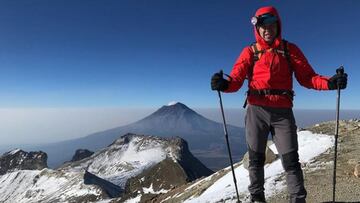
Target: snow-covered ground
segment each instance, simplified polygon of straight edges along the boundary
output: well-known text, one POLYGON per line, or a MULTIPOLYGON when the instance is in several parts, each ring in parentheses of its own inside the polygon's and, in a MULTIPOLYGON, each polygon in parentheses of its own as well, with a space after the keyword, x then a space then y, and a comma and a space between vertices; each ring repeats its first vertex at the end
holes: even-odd
POLYGON ((5 203, 11 203, 15 202, 22 203, 34 203, 42 201, 45 202, 75 202, 78 197, 95 196, 100 198, 102 193, 100 189, 91 185, 85 185, 83 182, 83 173, 73 172, 63 173, 49 169, 44 169, 42 170, 22 170, 13 172, 0 176, 0 202, 5 203))
POLYGON ((131 177, 135 176, 140 173, 144 170, 156 164, 165 159, 167 154, 162 145, 162 143, 154 143, 154 145, 149 145, 143 144, 141 138, 134 138, 128 145, 122 146, 122 150, 116 151, 112 154, 110 149, 106 153, 100 154, 95 158, 89 166, 89 171, 103 178, 123 187, 124 187, 126 180, 131 177))
MULTIPOLYGON (((299 158, 301 163, 306 163, 310 161, 314 158, 333 146, 334 140, 332 136, 321 134, 314 134, 309 131, 298 131, 299 151, 299 158)), ((197 203, 226 202, 236 202, 236 196, 231 169, 230 172, 218 180, 199 196, 195 197, 192 197, 185 201, 187 203, 197 203)), ((274 162, 265 166, 265 192, 267 197, 269 197, 284 189, 286 185, 285 181, 280 181, 279 178, 284 172, 280 159, 274 162)), ((238 190, 241 198, 242 197, 244 201, 248 195, 247 188, 249 184, 249 178, 248 171, 241 165, 235 168, 238 190)), ((278 153, 274 144, 270 148, 276 153, 278 153)), ((202 181, 210 180, 211 176, 202 181)))
MULTIPOLYGON (((162 140, 143 139, 135 136, 128 144, 124 145, 115 143, 106 150, 98 153, 86 161, 82 162, 77 166, 68 168, 58 171, 47 169, 30 171, 24 170, 13 172, 0 176, 0 202, 37 202, 41 200, 48 202, 54 201, 61 202, 65 202, 70 201, 82 196, 91 195, 98 196, 100 201, 101 191, 96 187, 83 184, 83 168, 86 168, 110 179, 117 180, 116 176, 120 176, 124 173, 131 176, 140 172, 146 168, 157 163, 168 156, 173 156, 172 149, 165 145, 162 140), (120 170, 115 170, 114 165, 120 168, 120 170), (115 176, 111 178, 110 174, 115 176)), ((236 202, 235 197, 236 197, 231 169, 227 174, 221 177, 211 185, 202 193, 198 196, 193 196, 184 201, 189 203, 236 202)), ((302 131, 298 132, 300 163, 306 163, 311 162, 314 158, 333 146, 334 138, 331 136, 320 134, 314 134, 308 131, 302 131)), ((280 160, 277 160, 272 163, 265 166, 265 188, 266 196, 269 197, 284 189, 286 185, 285 181, 280 178, 284 173, 280 160)), ((248 171, 239 163, 235 170, 240 197, 245 200, 248 195, 247 187, 249 183, 248 171)), ((185 191, 192 190, 204 181, 209 181, 213 176, 218 174, 213 175, 191 185, 185 191)), ((159 193, 159 191, 154 191, 152 185, 148 188, 144 188, 145 193, 159 193)), ((128 200, 127 203, 134 203, 140 201, 141 196, 128 200)), ((276 147, 273 145, 269 147, 276 153, 276 147)), ((101 203, 105 203, 110 200, 102 200, 101 203)), ((182 194, 176 194, 177 197, 182 194)))
POLYGON ((157 137, 129 136, 129 143, 123 143, 124 139, 119 139, 114 143, 108 147, 96 153, 90 157, 81 161, 65 167, 61 170, 66 171, 81 171, 85 169, 94 174, 100 177, 124 188, 125 184, 128 179, 137 175, 168 157, 170 157, 176 162, 176 156, 173 149, 165 139, 157 137))

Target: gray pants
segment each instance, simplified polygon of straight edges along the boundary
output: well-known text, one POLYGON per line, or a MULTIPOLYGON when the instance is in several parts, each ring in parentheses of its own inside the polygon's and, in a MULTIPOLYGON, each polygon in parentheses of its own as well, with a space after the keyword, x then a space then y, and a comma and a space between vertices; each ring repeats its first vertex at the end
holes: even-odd
POLYGON ((269 133, 271 133, 274 142, 281 158, 283 166, 286 172, 286 179, 289 193, 291 198, 290 202, 298 203, 305 202, 306 195, 306 191, 304 187, 303 173, 299 162, 298 155, 297 127, 295 123, 295 119, 291 108, 276 108, 248 105, 245 121, 246 131, 246 137, 249 154, 249 168, 250 184, 248 188, 250 193, 254 198, 264 196, 264 166, 266 145, 269 133))

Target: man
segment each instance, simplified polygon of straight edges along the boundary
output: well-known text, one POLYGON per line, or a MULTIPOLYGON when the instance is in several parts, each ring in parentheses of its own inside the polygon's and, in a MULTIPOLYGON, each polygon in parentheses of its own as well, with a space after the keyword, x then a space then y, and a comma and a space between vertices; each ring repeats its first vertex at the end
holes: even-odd
POLYGON ((347 75, 338 69, 337 74, 330 78, 319 75, 314 71, 301 51, 295 44, 284 41, 281 36, 281 23, 279 15, 275 8, 270 6, 258 9, 252 20, 256 40, 256 44, 246 47, 242 52, 236 62, 231 72, 229 80, 224 79, 221 72, 214 74, 211 80, 211 85, 213 90, 228 92, 235 92, 241 87, 245 79, 248 78, 247 109, 245 121, 246 131, 246 137, 249 155, 249 170, 250 184, 248 188, 251 195, 251 202, 265 202, 264 187, 264 170, 265 152, 268 134, 271 133, 274 142, 280 155, 284 169, 286 172, 286 180, 291 203, 304 203, 307 193, 304 187, 303 175, 298 155, 297 128, 292 110, 293 105, 292 101, 294 94, 292 90, 293 86, 292 81, 292 75, 294 72, 295 77, 300 84, 305 87, 317 90, 333 90, 338 88, 345 89, 347 84, 347 75))

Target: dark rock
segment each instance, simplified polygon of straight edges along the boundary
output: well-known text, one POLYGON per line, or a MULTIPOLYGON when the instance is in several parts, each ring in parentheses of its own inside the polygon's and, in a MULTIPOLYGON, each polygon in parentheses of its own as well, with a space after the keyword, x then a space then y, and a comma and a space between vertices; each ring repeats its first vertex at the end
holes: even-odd
MULTIPOLYGON (((205 166, 196 158, 191 154, 188 148, 187 142, 180 138, 175 138, 170 141, 170 145, 171 145, 173 149, 178 149, 175 153, 175 157, 169 157, 160 162, 154 166, 144 171, 140 174, 128 180, 125 189, 126 196, 132 197, 136 196, 140 193, 145 194, 142 188, 147 188, 153 192, 158 193, 163 193, 169 190, 195 180, 202 177, 211 175, 213 172, 205 166)), ((145 201, 144 198, 152 198, 154 195, 148 194, 143 196, 141 202, 145 201)))
POLYGON ((159 163, 153 167, 145 171, 139 175, 128 180, 125 189, 127 196, 135 196, 139 193, 144 193, 143 188, 147 188, 150 190, 152 189, 153 192, 161 192, 161 191, 165 192, 177 186, 183 185, 188 182, 188 178, 184 170, 176 163, 172 159, 168 158, 159 163))
POLYGON ((185 172, 189 181, 192 181, 199 178, 213 174, 214 172, 206 167, 206 166, 195 157, 193 155, 189 150, 187 142, 183 139, 179 138, 174 141, 179 147, 178 156, 177 161, 185 172))
MULTIPOLYGON (((278 156, 279 155, 275 154, 267 145, 265 155, 266 156, 265 159, 265 164, 271 163, 275 161, 276 159, 277 161, 278 156)), ((249 165, 249 157, 248 152, 244 155, 243 160, 243 164, 244 168, 248 169, 249 165)))
POLYGON ((18 149, 3 154, 0 158, 0 175, 6 174, 8 172, 19 170, 40 170, 44 168, 47 168, 47 155, 46 153, 41 151, 37 152, 26 152, 19 149, 18 149))
POLYGON ((124 192, 121 188, 121 187, 116 185, 97 176, 87 171, 85 171, 84 176, 84 184, 90 185, 88 184, 100 186, 101 189, 105 191, 109 198, 115 198, 120 197, 120 195, 124 192))
POLYGON ((86 149, 77 149, 75 153, 71 160, 71 162, 73 162, 81 160, 85 158, 89 157, 95 153, 91 151, 86 149))

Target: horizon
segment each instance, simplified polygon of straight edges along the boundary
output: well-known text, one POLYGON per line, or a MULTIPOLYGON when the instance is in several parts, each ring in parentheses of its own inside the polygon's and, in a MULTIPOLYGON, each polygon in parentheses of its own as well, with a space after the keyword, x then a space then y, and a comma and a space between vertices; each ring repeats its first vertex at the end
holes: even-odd
MULTIPOLYGON (((131 109, 121 108, 46 108, 8 109, 0 108, 0 121, 3 125, 0 129, 0 138, 2 141, 0 148, 6 146, 15 145, 32 145, 52 143, 61 141, 74 139, 87 136, 94 133, 122 126, 136 122, 148 116, 162 107, 155 108, 133 108, 131 109)), ((304 128, 322 122, 335 120, 335 109, 293 109, 297 124, 299 128, 304 128)), ((241 108, 228 108, 224 108, 227 124, 239 127, 244 127, 244 121, 245 109, 241 108)), ((208 119, 222 123, 222 119, 219 108, 200 108, 187 106, 196 112, 208 119)), ((360 110, 352 110, 340 109, 340 120, 356 119, 360 119, 360 110)), ((168 104, 162 105, 167 106, 168 104)))

